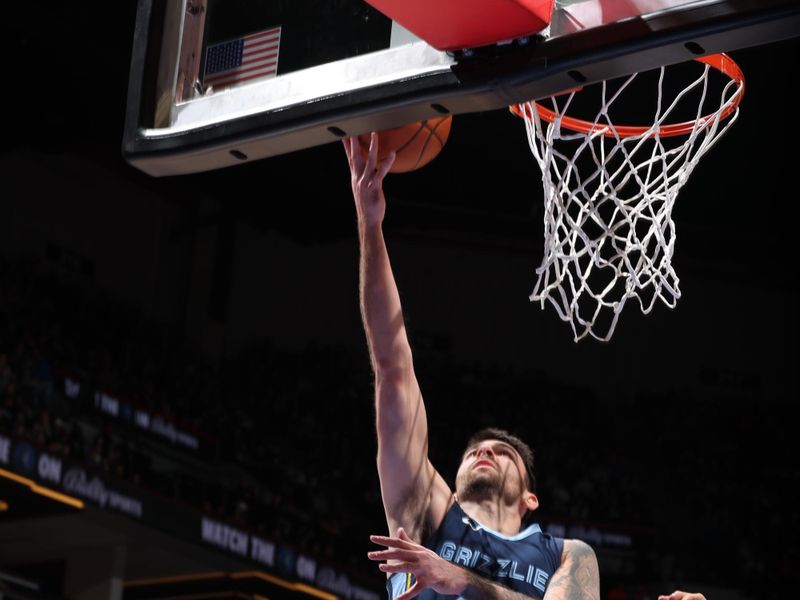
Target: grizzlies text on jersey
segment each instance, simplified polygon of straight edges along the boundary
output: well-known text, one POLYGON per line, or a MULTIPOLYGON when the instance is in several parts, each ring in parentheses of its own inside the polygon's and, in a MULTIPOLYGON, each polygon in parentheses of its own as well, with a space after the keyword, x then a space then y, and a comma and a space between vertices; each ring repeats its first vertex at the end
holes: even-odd
MULTIPOLYGON (((487 528, 468 516, 456 501, 447 512, 440 526, 424 544, 443 558, 472 571, 480 576, 528 596, 541 600, 547 588, 549 580, 560 565, 563 548, 563 539, 544 534, 538 524, 531 525, 516 535, 508 536, 487 528)), ((393 600, 414 583, 412 574, 396 573, 391 576, 387 583, 389 599, 393 600)), ((453 596, 443 596, 427 588, 418 596, 419 600, 439 600, 453 596)))

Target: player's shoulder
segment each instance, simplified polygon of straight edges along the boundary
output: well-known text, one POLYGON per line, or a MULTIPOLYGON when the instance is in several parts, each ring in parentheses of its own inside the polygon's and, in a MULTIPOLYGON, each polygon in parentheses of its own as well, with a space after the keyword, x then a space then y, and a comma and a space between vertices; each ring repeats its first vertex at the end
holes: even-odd
POLYGON ((595 552, 589 544, 579 539, 563 539, 563 545, 562 564, 567 563, 580 564, 592 564, 596 565, 597 561, 595 552))

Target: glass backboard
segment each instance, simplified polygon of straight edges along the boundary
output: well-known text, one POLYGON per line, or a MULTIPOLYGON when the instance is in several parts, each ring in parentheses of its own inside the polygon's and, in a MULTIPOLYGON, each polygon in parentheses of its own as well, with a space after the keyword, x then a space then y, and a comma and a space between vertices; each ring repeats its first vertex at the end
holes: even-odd
POLYGON ((800 0, 577 0, 556 2, 549 27, 483 46, 443 51, 413 34, 414 24, 396 22, 362 0, 139 0, 130 78, 123 155, 132 165, 153 176, 176 175, 223 168, 336 141, 344 136, 393 127, 438 115, 505 109, 508 105, 546 96, 583 84, 692 59, 701 55, 758 45, 800 35, 800 0))

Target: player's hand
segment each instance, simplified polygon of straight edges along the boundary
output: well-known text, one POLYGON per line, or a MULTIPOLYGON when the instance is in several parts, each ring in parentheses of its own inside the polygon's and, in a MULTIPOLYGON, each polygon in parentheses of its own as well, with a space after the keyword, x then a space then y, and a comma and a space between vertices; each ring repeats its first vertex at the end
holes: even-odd
POLYGON ((395 154, 391 152, 379 165, 377 160, 378 152, 378 134, 373 131, 366 159, 362 153, 362 146, 358 136, 352 136, 343 140, 351 173, 351 182, 359 225, 369 226, 382 223, 385 213, 385 197, 383 191, 383 180, 394 162, 395 154))
POLYGON ((390 537, 374 535, 370 536, 371 541, 379 545, 386 546, 386 550, 370 552, 367 556, 374 561, 390 561, 378 565, 379 569, 386 573, 412 573, 416 579, 415 585, 398 596, 395 600, 409 600, 421 593, 424 589, 429 588, 440 594, 458 596, 464 591, 469 583, 469 575, 465 570, 442 558, 431 550, 412 541, 402 528, 398 528, 396 537, 390 537))
POLYGON ((692 593, 680 591, 674 591, 671 595, 660 595, 657 600, 706 600, 705 595, 698 593, 692 593))

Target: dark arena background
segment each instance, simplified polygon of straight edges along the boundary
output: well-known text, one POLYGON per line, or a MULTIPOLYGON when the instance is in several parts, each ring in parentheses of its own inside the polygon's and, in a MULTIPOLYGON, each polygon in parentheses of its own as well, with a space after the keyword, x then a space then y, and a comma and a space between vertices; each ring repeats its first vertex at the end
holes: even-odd
MULTIPOLYGON (((120 151, 136 2, 45 3, 13 1, 2 17, 4 115, 0 149, 0 598, 17 600, 300 599, 378 600, 386 595, 383 577, 366 557, 370 533, 386 532, 376 470, 372 378, 358 307, 358 245, 346 159, 337 143, 219 171, 162 179, 151 178, 126 164, 120 151)), ((795 40, 733 52, 748 80, 740 120, 700 164, 676 203, 676 264, 683 295, 674 311, 659 305, 647 318, 629 303, 610 343, 573 342, 569 326, 528 300, 543 247, 541 173, 530 155, 522 122, 503 111, 455 116, 449 141, 436 161, 414 173, 388 176, 386 233, 429 417, 431 459, 450 483, 469 434, 491 424, 515 431, 535 447, 541 500, 538 519, 546 531, 591 543, 599 559, 604 600, 646 600, 676 589, 701 590, 709 600, 764 600, 793 597, 800 582, 797 394, 798 326, 796 97, 800 43, 795 40)))

